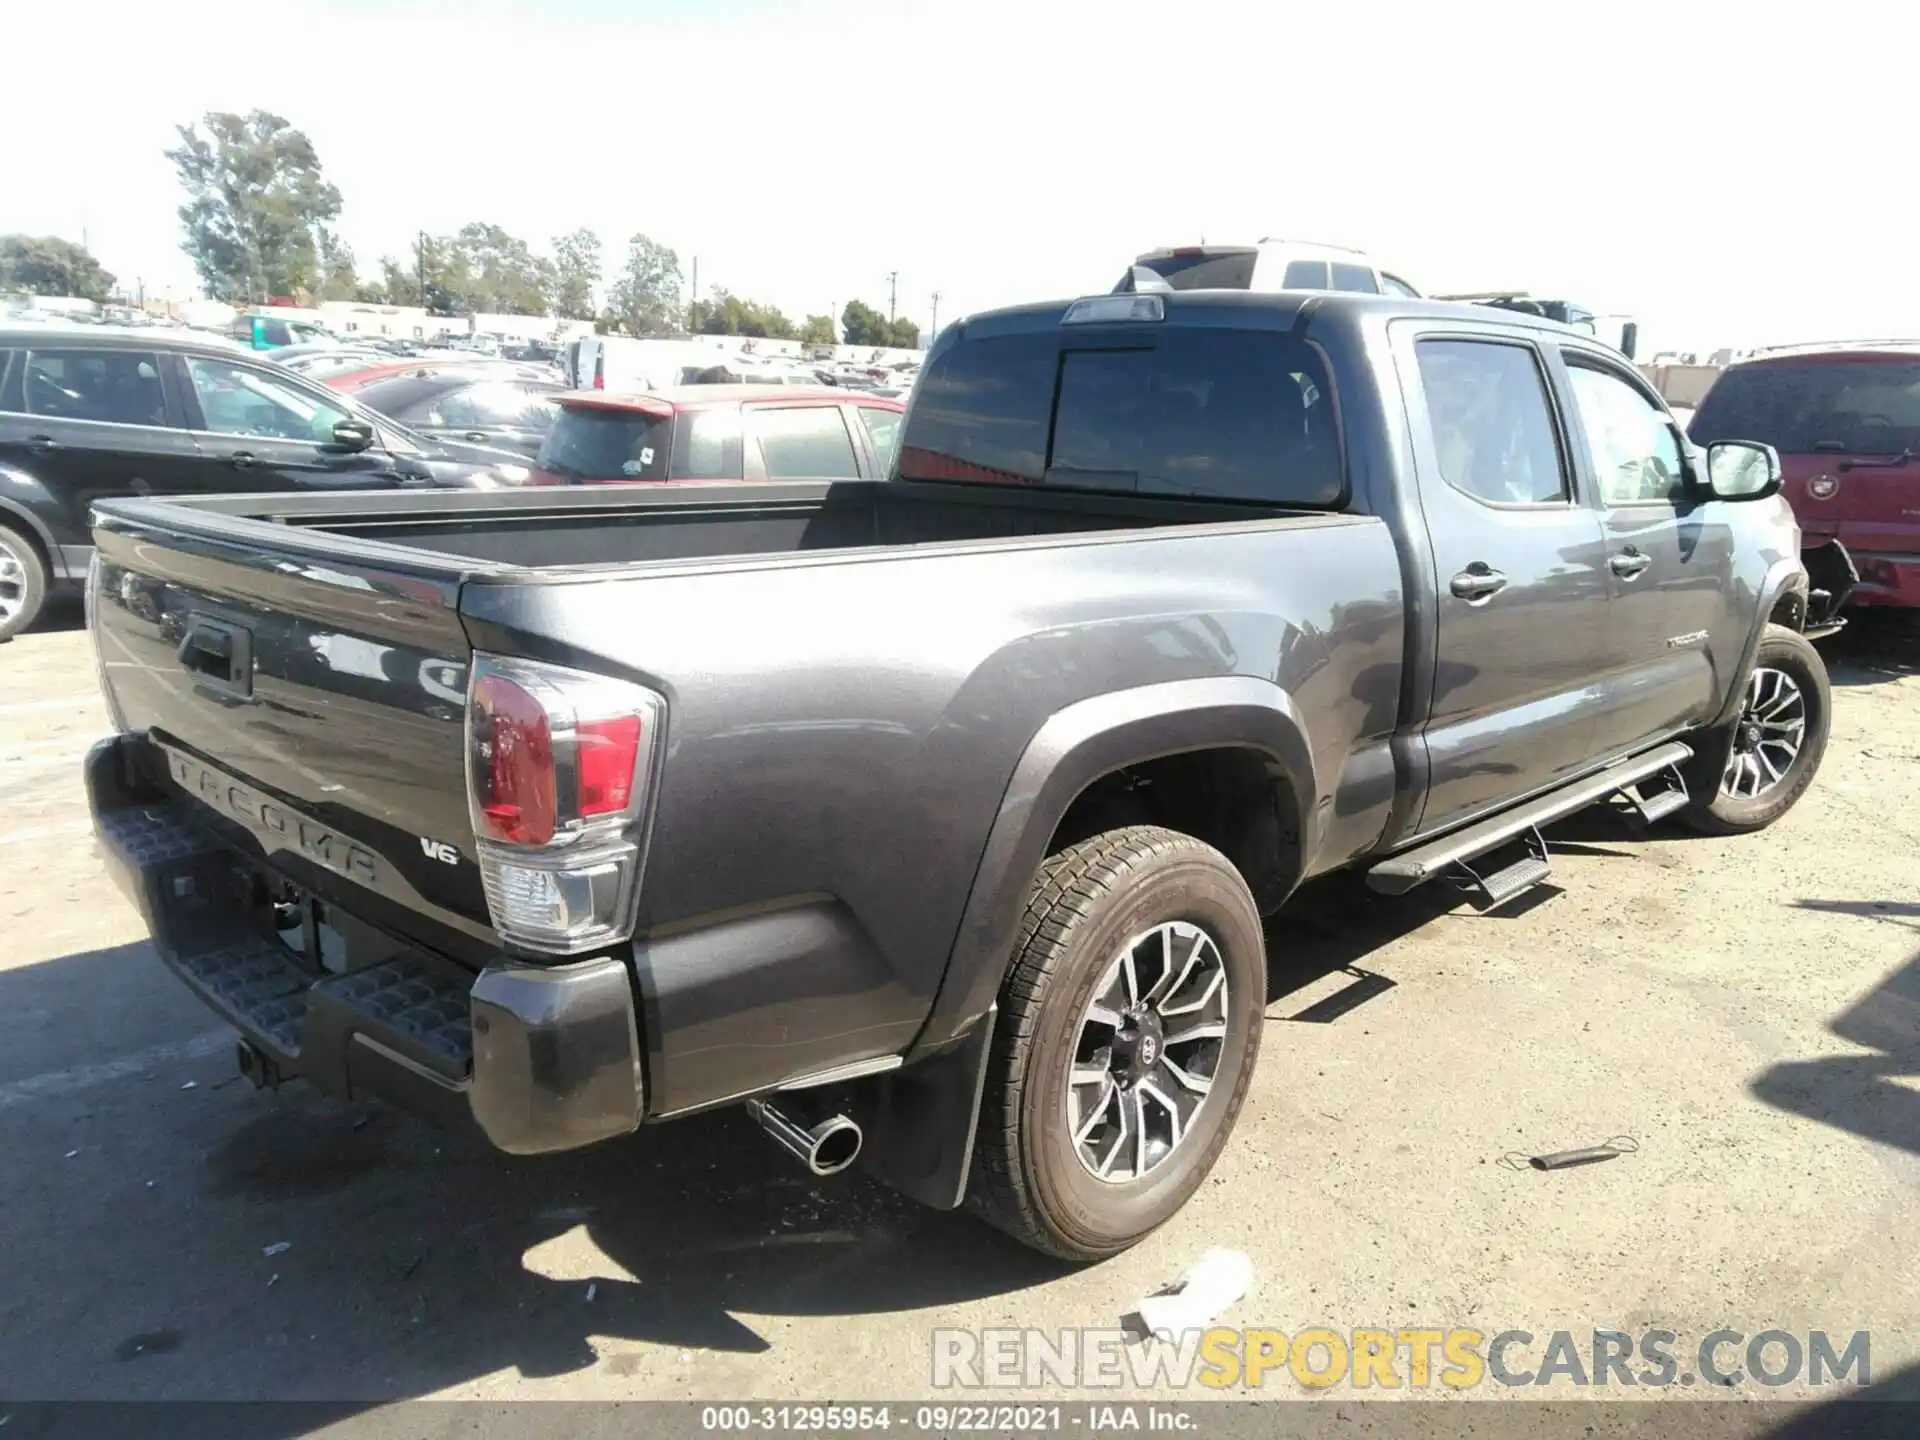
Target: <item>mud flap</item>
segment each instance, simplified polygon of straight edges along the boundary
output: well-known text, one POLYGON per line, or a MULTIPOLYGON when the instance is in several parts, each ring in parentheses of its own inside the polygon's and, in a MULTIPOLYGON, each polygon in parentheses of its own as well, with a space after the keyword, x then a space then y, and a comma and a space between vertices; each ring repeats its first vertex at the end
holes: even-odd
POLYGON ((869 1140, 861 1164, 871 1175, 919 1202, 937 1209, 957 1209, 965 1197, 997 1007, 993 1007, 951 1048, 882 1077, 868 1119, 869 1140))

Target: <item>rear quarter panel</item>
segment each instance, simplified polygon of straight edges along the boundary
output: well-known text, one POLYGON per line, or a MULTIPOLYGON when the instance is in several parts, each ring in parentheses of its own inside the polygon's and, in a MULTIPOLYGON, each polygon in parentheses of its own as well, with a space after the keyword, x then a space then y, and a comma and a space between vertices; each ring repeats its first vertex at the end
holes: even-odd
POLYGON ((940 547, 907 556, 811 559, 521 585, 491 581, 467 586, 461 604, 474 645, 630 677, 668 697, 666 747, 640 906, 635 962, 645 992, 654 1114, 706 1105, 829 1065, 904 1051, 930 1013, 992 822, 1023 752, 1050 715, 1087 698, 1177 680, 1246 675, 1281 686, 1305 720, 1321 791, 1313 805, 1330 815, 1354 757, 1372 746, 1377 761, 1395 722, 1405 636, 1399 562, 1387 528, 1372 519, 1320 517, 1156 532, 940 547))

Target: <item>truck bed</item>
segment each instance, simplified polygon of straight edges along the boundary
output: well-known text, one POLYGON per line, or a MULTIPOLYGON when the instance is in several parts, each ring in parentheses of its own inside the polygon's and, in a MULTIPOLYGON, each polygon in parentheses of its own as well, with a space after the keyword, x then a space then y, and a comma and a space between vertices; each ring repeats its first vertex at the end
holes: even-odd
POLYGON ((1285 512, 1269 507, 994 486, 860 481, 571 487, 554 490, 216 497, 187 504, 208 514, 264 520, 330 535, 369 540, 519 568, 599 566, 1017 538, 1269 518, 1285 512))

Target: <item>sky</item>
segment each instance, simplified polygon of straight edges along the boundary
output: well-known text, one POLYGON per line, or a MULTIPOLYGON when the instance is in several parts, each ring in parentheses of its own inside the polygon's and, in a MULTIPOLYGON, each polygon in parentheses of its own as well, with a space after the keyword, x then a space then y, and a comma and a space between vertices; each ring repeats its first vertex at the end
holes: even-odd
POLYGON ((339 226, 367 274, 426 232, 487 220, 540 244, 582 225, 601 234, 611 271, 636 230, 671 246, 701 280, 801 316, 861 298, 884 309, 895 271, 899 311, 927 325, 937 290, 942 320, 1001 304, 1107 290, 1136 253, 1161 245, 1293 237, 1357 246, 1429 294, 1513 287, 1639 318, 1643 351, 1920 334, 1913 57, 1920 48, 1920 11, 1882 4, 1568 3, 1220 3, 928 0, 900 4, 489 0, 96 0, 79 39, 69 6, 17 5, 0 68, 16 127, 0 177, 0 231, 85 237, 106 268, 152 293, 187 297, 195 279, 180 244, 178 179, 161 153, 205 111, 269 108, 307 132, 346 205, 339 226))

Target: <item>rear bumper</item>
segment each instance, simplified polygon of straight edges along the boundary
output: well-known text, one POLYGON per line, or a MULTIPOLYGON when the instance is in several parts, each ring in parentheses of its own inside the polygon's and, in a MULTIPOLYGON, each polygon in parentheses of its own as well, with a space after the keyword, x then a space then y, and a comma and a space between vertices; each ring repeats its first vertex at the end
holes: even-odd
POLYGON ((104 858, 117 884, 141 912, 162 961, 206 1004, 240 1032, 262 1077, 274 1082, 298 1076, 343 1099, 374 1094, 454 1124, 475 1123, 495 1147, 515 1154, 571 1149, 634 1130, 644 1111, 633 985, 625 965, 610 957, 548 968, 502 963, 475 973, 431 953, 402 946, 380 962, 336 973, 308 968, 273 932, 271 911, 247 900, 257 863, 227 848, 192 820, 192 802, 144 789, 126 748, 139 740, 121 736, 93 746, 86 763, 90 806, 104 858))
POLYGON ((1850 596, 1849 604, 1920 608, 1920 555, 1855 551, 1852 555, 1861 577, 1850 596))

